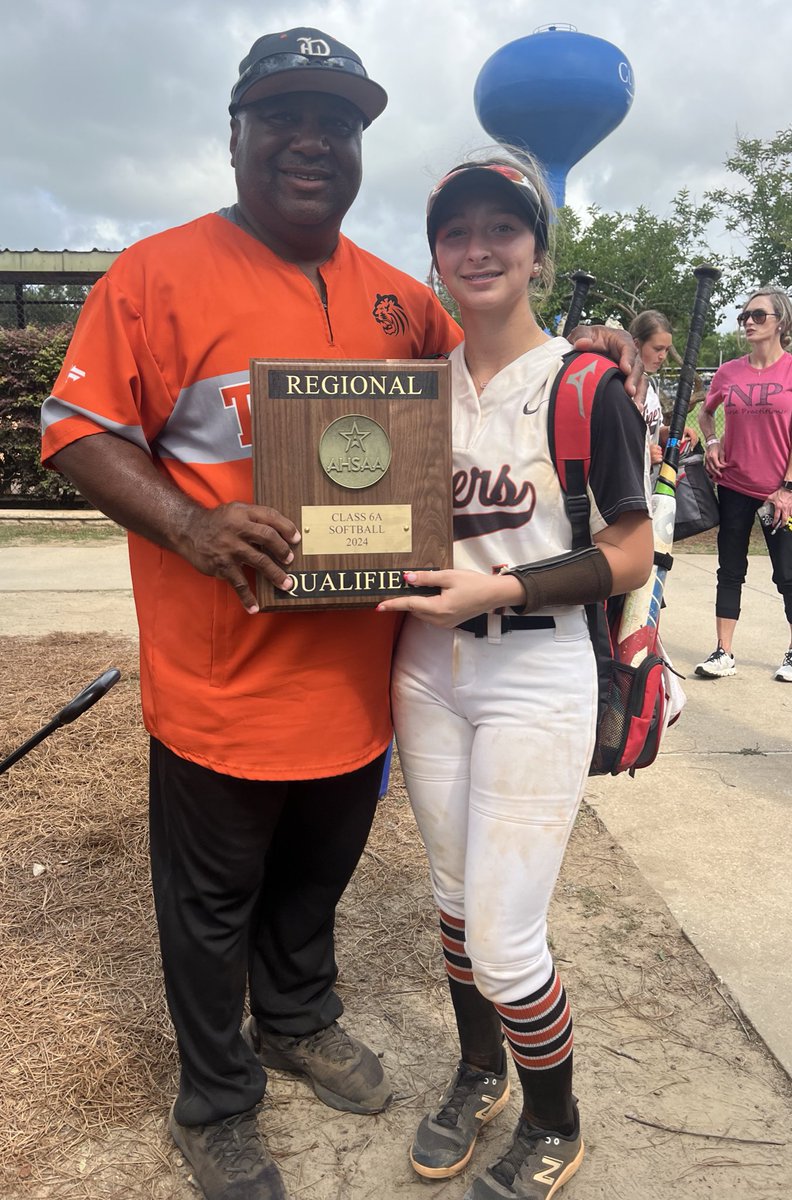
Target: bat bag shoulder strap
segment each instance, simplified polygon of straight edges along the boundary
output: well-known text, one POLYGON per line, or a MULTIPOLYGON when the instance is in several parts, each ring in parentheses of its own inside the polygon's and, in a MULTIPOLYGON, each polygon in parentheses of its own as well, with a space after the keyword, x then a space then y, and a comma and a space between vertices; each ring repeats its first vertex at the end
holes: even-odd
POLYGON ((550 454, 560 482, 566 510, 572 529, 572 550, 583 549, 591 544, 589 523, 590 507, 587 488, 591 459, 591 417, 595 401, 613 377, 620 377, 620 372, 612 361, 598 354, 572 351, 565 356, 552 388, 549 401, 548 424, 550 454))
MULTIPOLYGON (((656 757, 665 723, 666 690, 663 675, 664 662, 658 655, 648 654, 637 667, 620 663, 614 656, 615 637, 624 597, 612 597, 603 604, 588 605, 586 612, 597 664, 599 699, 597 733, 590 775, 617 774, 650 765, 656 757)), ((551 457, 560 481, 566 511, 572 530, 572 550, 579 550, 591 544, 590 521, 590 502, 587 489, 591 460, 591 422, 593 407, 611 379, 622 375, 610 359, 594 353, 573 351, 565 355, 551 390, 548 413, 548 437, 551 457)))

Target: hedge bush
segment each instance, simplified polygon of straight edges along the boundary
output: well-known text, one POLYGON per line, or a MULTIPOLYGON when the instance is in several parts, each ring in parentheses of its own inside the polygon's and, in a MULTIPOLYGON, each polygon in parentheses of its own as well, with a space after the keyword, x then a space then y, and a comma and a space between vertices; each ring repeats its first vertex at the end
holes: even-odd
POLYGON ((0 503, 8 501, 83 506, 84 502, 70 483, 57 473, 43 468, 40 462, 40 407, 50 392, 65 355, 72 332, 71 324, 43 329, 33 326, 22 329, 0 329, 0 503))

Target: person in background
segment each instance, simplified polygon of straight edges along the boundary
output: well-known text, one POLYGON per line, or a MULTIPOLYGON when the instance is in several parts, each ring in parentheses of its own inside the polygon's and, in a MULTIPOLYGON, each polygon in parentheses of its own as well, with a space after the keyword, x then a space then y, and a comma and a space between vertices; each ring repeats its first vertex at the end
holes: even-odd
POLYGON ((438 1105, 419 1124, 410 1154, 415 1171, 429 1181, 453 1177, 469 1163, 480 1127, 505 1107, 509 1094, 507 1042, 521 1086, 521 1114, 510 1144, 471 1184, 466 1200, 534 1200, 554 1194, 576 1171, 584 1155, 578 1108, 572 1092, 572 1022, 568 1000, 547 944, 547 910, 589 771, 598 708, 596 666, 584 606, 639 586, 648 577, 653 556, 644 423, 618 379, 608 385, 591 412, 591 547, 573 553, 571 529, 549 448, 547 400, 569 342, 546 334, 537 321, 531 299, 537 284, 551 282, 552 203, 535 163, 498 158, 462 163, 441 180, 429 197, 427 231, 435 267, 460 309, 466 342, 451 353, 454 522, 454 569, 406 574, 409 584, 440 587, 438 596, 405 595, 382 602, 380 612, 408 612, 398 644, 391 692, 402 771, 428 855, 461 1058, 438 1105))
POLYGON ((774 676, 779 681, 792 683, 792 533, 783 528, 792 516, 792 356, 787 348, 792 340, 792 301, 783 289, 762 286, 751 295, 737 319, 748 344, 749 354, 723 364, 714 375, 699 421, 706 448, 706 468, 717 485, 720 513, 716 607, 716 649, 694 668, 698 676, 714 679, 736 674, 733 640, 741 609, 741 594, 748 567, 748 547, 756 513, 766 502, 773 506, 772 522, 762 527, 773 569, 773 580, 783 600, 789 631, 789 646, 774 676), (722 404, 725 416, 723 440, 716 432, 714 414, 722 404))
MULTIPOLYGON (((642 312, 631 322, 629 328, 646 374, 651 377, 660 370, 665 362, 672 345, 673 330, 667 317, 659 311, 650 309, 642 312)), ((662 462, 664 448, 668 437, 669 427, 663 423, 663 416, 659 393, 650 379, 647 383, 646 398, 642 409, 650 437, 650 460, 653 467, 662 462)), ((695 446, 699 439, 694 429, 685 426, 684 437, 690 446, 695 446)))

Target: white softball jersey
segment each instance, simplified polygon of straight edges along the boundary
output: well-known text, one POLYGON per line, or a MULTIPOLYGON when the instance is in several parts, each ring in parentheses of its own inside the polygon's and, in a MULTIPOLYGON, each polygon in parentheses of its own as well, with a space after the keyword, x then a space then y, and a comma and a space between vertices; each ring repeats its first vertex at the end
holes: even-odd
MULTIPOLYGON (((551 389, 564 357, 573 347, 558 336, 517 358, 489 381, 478 398, 461 345, 452 352, 454 539, 454 565, 458 568, 491 572, 503 565, 516 565, 550 558, 571 549, 572 533, 564 508, 562 490, 549 452, 548 407, 551 389)), ((650 496, 648 449, 640 453, 641 442, 646 443, 646 425, 618 380, 611 382, 599 398, 592 415, 592 458, 588 489, 591 506, 590 529, 594 535, 629 510, 648 511, 650 496)))

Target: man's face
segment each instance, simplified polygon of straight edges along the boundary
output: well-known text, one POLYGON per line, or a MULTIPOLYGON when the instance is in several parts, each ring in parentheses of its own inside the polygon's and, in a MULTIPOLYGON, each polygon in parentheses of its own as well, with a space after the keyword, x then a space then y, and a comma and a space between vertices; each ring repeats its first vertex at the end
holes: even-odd
POLYGON ((359 191, 362 173, 361 154, 362 115, 354 105, 339 97, 313 92, 298 92, 247 101, 232 120, 231 161, 235 169, 238 192, 245 211, 261 229, 282 238, 295 227, 339 225, 359 191))

